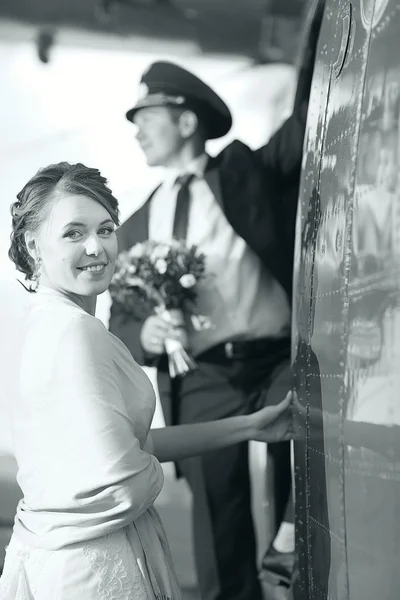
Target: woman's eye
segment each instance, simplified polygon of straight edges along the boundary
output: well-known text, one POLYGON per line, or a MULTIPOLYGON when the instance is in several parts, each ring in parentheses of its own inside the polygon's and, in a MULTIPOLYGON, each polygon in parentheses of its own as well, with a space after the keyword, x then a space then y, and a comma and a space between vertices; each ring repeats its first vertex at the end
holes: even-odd
POLYGON ((100 235, 109 235, 114 232, 114 229, 110 227, 105 227, 99 230, 100 235))
POLYGON ((64 237, 66 237, 72 239, 77 239, 77 238, 80 234, 80 232, 75 230, 74 231, 70 231, 66 233, 64 237))

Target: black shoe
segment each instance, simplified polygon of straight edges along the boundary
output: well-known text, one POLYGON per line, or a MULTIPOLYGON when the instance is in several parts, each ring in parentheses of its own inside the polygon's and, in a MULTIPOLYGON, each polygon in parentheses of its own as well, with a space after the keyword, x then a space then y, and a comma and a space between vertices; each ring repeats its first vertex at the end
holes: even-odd
POLYGON ((295 552, 279 552, 271 545, 264 556, 260 571, 260 578, 261 582, 265 581, 272 585, 290 588, 293 580, 295 561, 295 552))
POLYGON ((266 580, 261 580, 261 585, 263 597, 263 600, 293 600, 293 589, 291 586, 290 588, 284 585, 275 585, 266 580))

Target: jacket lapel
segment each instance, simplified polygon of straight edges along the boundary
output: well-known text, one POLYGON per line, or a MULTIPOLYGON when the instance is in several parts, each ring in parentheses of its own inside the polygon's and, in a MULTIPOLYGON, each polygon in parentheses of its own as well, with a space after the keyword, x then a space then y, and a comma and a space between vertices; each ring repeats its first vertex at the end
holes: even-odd
POLYGON ((149 240, 149 230, 150 208, 151 202, 155 194, 158 190, 161 185, 160 183, 154 190, 148 198, 142 207, 137 212, 133 217, 137 217, 136 221, 135 230, 135 234, 137 238, 139 243, 149 240))
POLYGON ((121 225, 117 230, 117 235, 119 252, 130 249, 133 245, 149 240, 149 227, 150 205, 152 199, 159 186, 151 193, 151 194, 144 204, 121 225))
POLYGON ((254 153, 240 142, 229 146, 216 157, 210 160, 209 176, 206 172, 204 177, 209 177, 216 198, 218 198, 227 220, 235 232, 246 241, 249 246, 276 277, 276 270, 274 263, 280 254, 278 238, 271 198, 279 197, 278 192, 274 187, 272 181, 266 182, 265 172, 254 159, 254 153))
POLYGON ((149 236, 149 226, 150 210, 150 206, 151 200, 155 192, 153 192, 149 198, 147 200, 143 206, 142 225, 142 231, 143 239, 140 241, 144 241, 148 240, 149 236))
POLYGON ((204 178, 211 190, 216 200, 223 210, 224 208, 223 199, 221 190, 221 186, 220 175, 218 167, 218 163, 216 159, 210 156, 204 174, 204 178))

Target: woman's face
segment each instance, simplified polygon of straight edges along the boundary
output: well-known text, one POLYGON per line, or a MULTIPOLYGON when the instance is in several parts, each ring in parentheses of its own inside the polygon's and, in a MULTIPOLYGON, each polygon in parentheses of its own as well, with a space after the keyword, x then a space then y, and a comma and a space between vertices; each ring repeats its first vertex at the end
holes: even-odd
POLYGON ((114 222, 106 209, 93 199, 80 195, 64 195, 54 200, 49 213, 36 235, 27 238, 27 246, 34 250, 34 254, 40 256, 40 282, 62 292, 78 297, 85 307, 108 288, 114 269, 118 249, 114 222))

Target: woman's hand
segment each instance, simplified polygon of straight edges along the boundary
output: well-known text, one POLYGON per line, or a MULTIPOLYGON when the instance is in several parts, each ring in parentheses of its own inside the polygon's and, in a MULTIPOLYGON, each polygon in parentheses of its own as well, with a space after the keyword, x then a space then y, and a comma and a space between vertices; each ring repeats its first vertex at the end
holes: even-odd
POLYGON ((342 417, 338 414, 332 414, 319 408, 311 406, 306 406, 300 403, 296 392, 293 392, 292 399, 292 411, 293 419, 292 426, 293 430, 292 435, 295 440, 304 442, 307 438, 308 440, 318 442, 330 439, 339 439, 340 433, 343 426, 342 417))
POLYGON ((277 405, 268 406, 246 417, 250 420, 251 437, 249 439, 268 443, 279 442, 289 440, 293 438, 292 425, 292 414, 291 405, 292 395, 290 391, 286 396, 284 400, 277 405))

